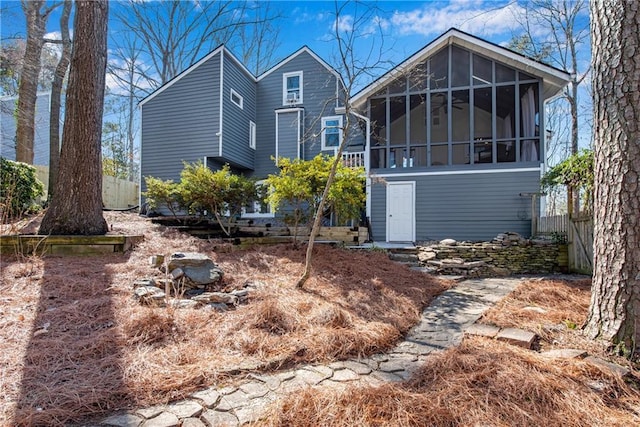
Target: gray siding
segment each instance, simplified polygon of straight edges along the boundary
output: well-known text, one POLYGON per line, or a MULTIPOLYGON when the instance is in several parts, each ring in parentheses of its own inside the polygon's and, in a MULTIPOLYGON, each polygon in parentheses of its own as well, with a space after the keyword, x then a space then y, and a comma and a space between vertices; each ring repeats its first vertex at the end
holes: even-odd
POLYGON ((291 159, 295 159, 299 157, 299 153, 298 140, 300 131, 298 117, 305 113, 297 111, 292 111, 290 112, 281 112, 277 114, 277 140, 277 157, 286 157, 291 159))
MULTIPOLYGON (((49 142, 50 120, 50 93, 43 93, 37 95, 34 123, 34 165, 49 165, 50 152, 49 142)), ((17 98, 6 98, 1 100, 0 109, 0 155, 10 160, 15 160, 16 156, 16 145, 15 141, 17 124, 14 113, 17 106, 17 98)))
MULTIPOLYGON (((510 171, 495 173, 475 173, 467 174, 384 177, 386 182, 401 181, 416 181, 416 241, 439 240, 445 238, 453 238, 459 240, 488 240, 503 232, 514 231, 526 236, 530 236, 531 198, 519 194, 538 192, 540 172, 536 171, 527 171, 517 172, 510 171)), ((386 186, 382 183, 374 183, 372 187, 372 203, 371 218, 373 237, 376 241, 386 241, 386 186)))
POLYGON ((218 53, 194 69, 141 106, 142 121, 141 156, 142 191, 144 191, 144 176, 151 175, 157 178, 179 180, 184 161, 191 162, 202 160, 206 156, 218 156, 219 111, 220 77, 220 54, 218 53))
POLYGON ((223 160, 235 165, 249 169, 253 169, 255 151, 249 147, 249 121, 256 121, 256 96, 257 86, 254 79, 246 74, 229 55, 225 52, 223 68, 223 116, 222 139, 222 156, 223 160), (243 109, 239 108, 230 98, 231 88, 243 98, 243 109))
POLYGON ((258 91, 259 107, 257 111, 257 147, 255 159, 255 176, 261 178, 277 171, 274 163, 270 157, 275 155, 275 110, 283 108, 282 96, 283 86, 283 73, 303 71, 303 104, 294 106, 304 108, 302 147, 301 158, 310 159, 320 153, 321 143, 320 133, 321 125, 321 117, 335 115, 336 77, 312 56, 306 52, 302 52, 287 62, 276 67, 273 71, 258 82, 258 91))

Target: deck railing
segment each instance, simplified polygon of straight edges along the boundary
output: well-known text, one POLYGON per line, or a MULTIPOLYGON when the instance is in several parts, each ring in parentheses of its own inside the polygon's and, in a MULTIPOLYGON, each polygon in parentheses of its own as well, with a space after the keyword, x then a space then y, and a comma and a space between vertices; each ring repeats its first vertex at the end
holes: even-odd
POLYGON ((344 165, 350 167, 365 167, 365 151, 359 152, 343 152, 342 155, 344 165))

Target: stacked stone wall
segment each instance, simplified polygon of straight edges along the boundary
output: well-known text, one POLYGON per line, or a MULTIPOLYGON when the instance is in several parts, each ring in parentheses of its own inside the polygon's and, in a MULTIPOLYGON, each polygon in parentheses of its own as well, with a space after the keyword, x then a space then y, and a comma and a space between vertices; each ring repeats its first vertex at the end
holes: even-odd
POLYGON ((433 272, 443 274, 456 274, 476 277, 509 275, 516 274, 540 274, 566 272, 568 267, 567 246, 548 241, 540 240, 512 239, 496 239, 490 242, 457 242, 449 239, 436 243, 419 247, 418 257, 422 265, 433 270, 433 272))

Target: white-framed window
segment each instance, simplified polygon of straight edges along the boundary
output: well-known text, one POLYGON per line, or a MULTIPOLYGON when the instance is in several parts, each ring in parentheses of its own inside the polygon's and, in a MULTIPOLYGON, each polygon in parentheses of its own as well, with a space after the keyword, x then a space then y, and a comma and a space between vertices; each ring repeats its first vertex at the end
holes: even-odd
POLYGON ((240 108, 243 109, 243 97, 239 94, 233 89, 230 89, 230 100, 240 108))
POLYGON ((301 104, 303 101, 303 71, 296 71, 298 72, 283 73, 283 105, 290 105, 301 104))
POLYGON ((343 122, 343 116, 330 116, 328 117, 323 117, 321 121, 322 130, 321 143, 322 141, 321 150, 334 150, 338 148, 342 141, 343 134, 342 130, 343 122))
POLYGON ((270 218, 274 217, 274 213, 270 204, 268 204, 265 200, 269 192, 269 187, 266 185, 264 180, 256 181, 256 186, 258 197, 257 199, 250 202, 243 208, 242 215, 243 218, 270 218))
POLYGON ((249 147, 255 150, 256 148, 256 125, 253 121, 249 121, 249 147))

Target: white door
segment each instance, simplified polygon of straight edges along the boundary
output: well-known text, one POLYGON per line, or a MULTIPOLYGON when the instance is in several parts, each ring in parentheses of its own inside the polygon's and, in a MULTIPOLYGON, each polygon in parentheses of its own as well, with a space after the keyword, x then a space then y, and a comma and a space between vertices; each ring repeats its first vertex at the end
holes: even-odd
POLYGON ((387 182, 387 241, 392 242, 413 242, 415 239, 415 205, 414 201, 415 195, 415 182, 387 182))

